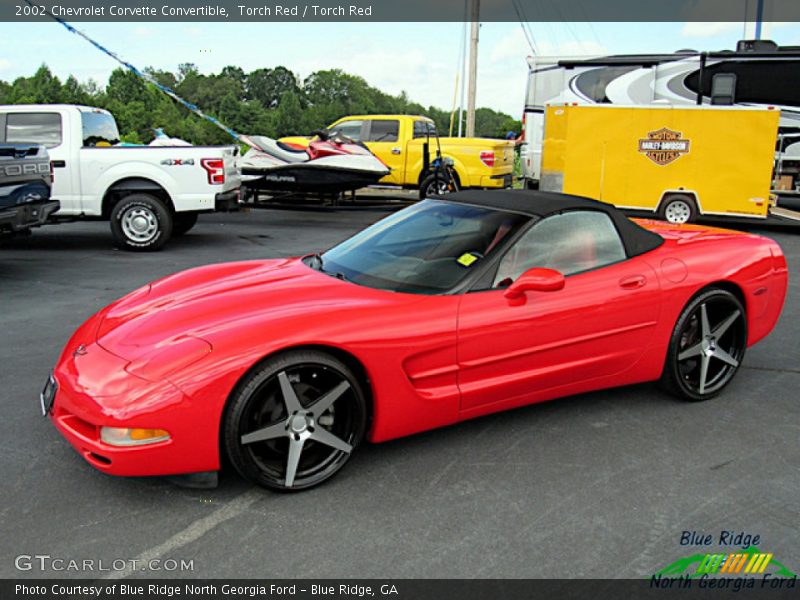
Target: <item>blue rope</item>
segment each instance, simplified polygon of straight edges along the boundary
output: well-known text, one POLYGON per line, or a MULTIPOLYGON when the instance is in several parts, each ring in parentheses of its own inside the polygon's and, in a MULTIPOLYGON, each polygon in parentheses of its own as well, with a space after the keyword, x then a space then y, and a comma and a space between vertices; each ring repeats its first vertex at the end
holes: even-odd
POLYGON ((45 11, 48 16, 63 26, 69 31, 83 38, 99 50, 112 58, 143 80, 152 85, 192 112, 223 130, 235 140, 250 145, 248 140, 229 127, 223 124, 216 118, 203 112, 194 104, 182 98, 173 90, 167 86, 163 85, 150 75, 141 71, 112 51, 103 46, 78 29, 56 16, 44 6, 35 6, 31 0, 24 0, 27 4, 45 11))

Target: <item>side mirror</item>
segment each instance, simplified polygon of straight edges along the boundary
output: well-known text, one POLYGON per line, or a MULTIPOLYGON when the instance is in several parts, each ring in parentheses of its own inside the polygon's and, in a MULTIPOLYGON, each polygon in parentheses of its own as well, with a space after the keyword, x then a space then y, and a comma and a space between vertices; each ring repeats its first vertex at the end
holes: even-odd
POLYGON ((510 300, 517 300, 523 297, 525 292, 532 291, 546 292, 553 291, 557 291, 563 289, 565 285, 565 280, 564 275, 560 272, 552 269, 540 267, 535 267, 525 272, 520 276, 504 291, 504 297, 510 300))

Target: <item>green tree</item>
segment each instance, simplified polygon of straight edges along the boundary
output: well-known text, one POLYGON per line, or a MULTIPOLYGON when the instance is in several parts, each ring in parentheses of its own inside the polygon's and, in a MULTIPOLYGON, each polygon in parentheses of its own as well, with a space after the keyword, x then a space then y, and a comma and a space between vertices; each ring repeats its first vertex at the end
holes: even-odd
POLYGON ((297 94, 290 91, 286 91, 281 95, 277 109, 275 109, 275 128, 277 135, 282 136, 304 134, 308 132, 300 100, 297 94))
MULTIPOLYGON (((307 134, 350 114, 421 114, 433 119, 442 135, 447 135, 450 123, 450 112, 431 106, 427 108, 412 101, 405 92, 393 96, 371 86, 362 78, 337 69, 315 71, 301 83, 292 71, 282 66, 258 69, 246 74, 239 66, 228 66, 216 74, 204 75, 193 63, 181 63, 175 72, 147 68, 147 73, 162 85, 166 86, 237 131, 274 137, 295 134, 307 134)), ((163 128, 165 132, 195 144, 227 144, 232 141, 225 132, 199 117, 129 71, 120 68, 112 72, 105 88, 90 80, 81 84, 73 75, 63 83, 44 64, 30 77, 19 77, 11 84, 0 81, 0 103, 49 103, 62 102, 84 104, 108 109, 116 117, 123 141, 146 143, 153 139, 153 128, 163 128)), ((509 116, 487 108, 480 108, 476 114, 476 133, 481 136, 504 137, 508 131, 520 131, 520 123, 509 116)))
POLYGON ((250 100, 257 100, 266 108, 276 108, 283 93, 287 91, 292 92, 300 96, 301 91, 297 78, 294 73, 284 67, 280 66, 273 69, 257 69, 248 75, 246 81, 246 97, 250 100))
POLYGON ((9 94, 11 103, 59 103, 62 99, 62 92, 60 80, 55 76, 52 73, 46 65, 41 65, 32 77, 28 78, 21 77, 14 81, 9 94))

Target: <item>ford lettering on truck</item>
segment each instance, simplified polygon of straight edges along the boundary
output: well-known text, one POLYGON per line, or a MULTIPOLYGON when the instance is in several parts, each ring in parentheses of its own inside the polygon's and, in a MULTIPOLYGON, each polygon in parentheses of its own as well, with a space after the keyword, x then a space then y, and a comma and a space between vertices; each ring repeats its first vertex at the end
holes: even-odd
POLYGON ((59 208, 59 202, 51 198, 51 188, 52 180, 50 160, 46 148, 40 145, 0 144, 0 236, 4 237, 26 231, 43 223, 59 208))

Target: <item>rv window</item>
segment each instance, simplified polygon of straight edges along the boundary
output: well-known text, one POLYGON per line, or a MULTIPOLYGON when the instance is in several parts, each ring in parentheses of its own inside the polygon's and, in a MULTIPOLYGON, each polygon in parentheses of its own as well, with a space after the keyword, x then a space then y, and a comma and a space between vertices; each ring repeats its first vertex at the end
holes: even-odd
POLYGON ((62 129, 61 116, 57 113, 8 113, 6 121, 6 143, 32 143, 44 145, 48 148, 53 148, 62 144, 62 129))
POLYGON ((732 73, 717 73, 712 78, 711 101, 711 105, 733 105, 735 102, 736 78, 736 74, 732 73))
POLYGON ((399 126, 399 120, 373 120, 370 124, 370 132, 366 141, 375 142, 395 142, 398 140, 399 126))
POLYGON ((627 67, 613 67, 593 68, 585 71, 574 77, 574 87, 589 100, 596 103, 604 103, 609 102, 607 91, 608 86, 614 81, 626 74, 634 71, 636 67, 625 66, 627 67))
POLYGON ((528 79, 528 87, 526 97, 526 106, 530 108, 542 108, 548 103, 565 101, 564 92, 568 78, 572 77, 573 72, 560 66, 555 58, 551 61, 545 62, 537 61, 530 72, 528 79))

